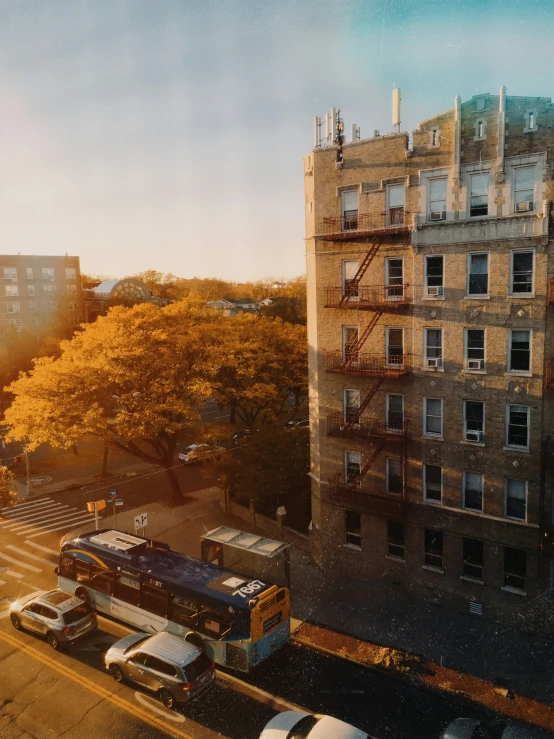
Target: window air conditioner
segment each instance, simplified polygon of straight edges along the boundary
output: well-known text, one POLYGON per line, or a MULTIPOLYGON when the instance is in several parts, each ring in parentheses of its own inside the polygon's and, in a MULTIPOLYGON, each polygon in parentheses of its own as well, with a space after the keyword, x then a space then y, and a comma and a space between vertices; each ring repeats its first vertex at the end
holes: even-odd
POLYGON ((525 212, 532 211, 533 209, 533 201, 522 201, 516 203, 516 209, 515 207, 516 212, 525 212))
POLYGON ((465 435, 465 440, 470 442, 474 442, 481 443, 483 440, 483 431, 474 431, 466 430, 465 435))
POLYGON ((467 368, 471 370, 482 370, 484 366, 484 360, 477 359, 479 360, 468 360, 467 363, 467 368))
POLYGON ((446 211, 431 211, 430 214, 430 221, 434 221, 445 220, 446 218, 446 211))
POLYGON ((429 297, 433 297, 442 296, 443 294, 443 288, 444 287, 441 286, 437 287, 427 287, 427 296, 429 297))
POLYGON ((432 368, 437 368, 442 366, 442 359, 440 358, 427 358, 427 367, 432 368))

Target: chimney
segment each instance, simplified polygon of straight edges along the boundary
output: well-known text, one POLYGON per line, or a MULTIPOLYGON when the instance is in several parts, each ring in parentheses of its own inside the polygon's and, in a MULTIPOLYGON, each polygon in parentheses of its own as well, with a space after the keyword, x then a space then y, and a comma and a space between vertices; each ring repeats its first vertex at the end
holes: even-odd
POLYGON ((395 87, 392 92, 392 122, 395 133, 400 131, 401 116, 400 118, 400 100, 401 102, 400 89, 395 87))

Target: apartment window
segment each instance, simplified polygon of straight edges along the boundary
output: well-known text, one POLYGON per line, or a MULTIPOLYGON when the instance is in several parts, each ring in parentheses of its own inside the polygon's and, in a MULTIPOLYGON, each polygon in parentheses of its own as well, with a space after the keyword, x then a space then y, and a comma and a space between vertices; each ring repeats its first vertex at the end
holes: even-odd
POLYGON ((442 399, 424 398, 424 434, 432 436, 442 436, 442 399))
POLYGON ((511 372, 530 372, 531 364, 531 330, 510 330, 509 334, 510 338, 509 357, 508 370, 511 372))
POLYGON ((483 475, 468 471, 464 471, 463 476, 463 506, 465 509, 482 512, 483 508, 483 475))
POLYGON ((345 480, 347 484, 354 484, 361 473, 361 455, 359 452, 345 451, 345 480))
POLYGON ((504 547, 504 587, 512 588, 523 592, 525 591, 526 571, 526 551, 508 547, 504 547))
POLYGON ((447 178, 431 179, 430 181, 429 188, 429 198, 430 202, 429 217, 430 221, 444 220, 446 217, 446 204, 447 182, 447 178))
POLYGON ((34 296, 35 294, 35 286, 31 284, 29 284, 28 287, 28 295, 30 296, 34 296))
POLYGON ((400 258, 390 258, 386 260, 386 298, 391 300, 404 298, 403 269, 403 260, 400 258))
POLYGON ((481 371, 485 369, 485 329, 466 329, 466 368, 469 370, 477 370, 481 371))
POLYGON ((356 511, 345 510, 345 544, 361 549, 361 514, 356 511))
POLYGON ((43 286, 43 290, 44 294, 56 294, 56 285, 54 284, 44 284, 43 286))
POLYGON ((482 443, 484 440, 484 420, 485 406, 484 402, 478 401, 464 401, 464 440, 470 442, 482 443))
POLYGON ((442 467, 440 466, 428 464, 423 464, 423 476, 424 500, 435 503, 442 503, 442 467))
POLYGON ((470 217, 480 216, 484 216, 488 215, 488 199, 489 177, 488 173, 476 174, 470 176, 470 217))
POLYGON ((76 295, 77 291, 77 285, 67 284, 69 285, 66 285, 67 294, 72 295, 76 295))
POLYGON ((341 196, 342 204, 342 231, 358 230, 358 190, 343 191, 341 196))
POLYGON ((344 412, 345 422, 348 423, 359 424, 360 414, 360 390, 354 389, 345 389, 344 394, 344 412))
POLYGON ((400 458, 390 458, 386 457, 386 489, 387 493, 400 494, 402 493, 402 475, 400 458))
POLYGON ((527 481, 515 479, 506 479, 505 517, 523 521, 527 520, 526 519, 527 481))
POLYGON ((442 570, 443 568, 443 532, 426 529, 424 531, 424 562, 426 566, 442 570))
POLYGON ((468 254, 468 296, 488 295, 488 254, 468 254))
POLYGON ((18 297, 19 295, 19 290, 18 285, 6 285, 5 288, 5 293, 6 297, 18 297))
POLYGON ((388 555, 396 558, 405 559, 405 529, 404 524, 398 522, 388 521, 387 524, 387 533, 388 555))
POLYGON ((387 430, 402 430, 404 423, 404 396, 399 394, 392 394, 388 393, 386 397, 386 424, 387 430))
POLYGON ((386 331, 386 360, 387 366, 398 367, 402 367, 404 362, 403 337, 403 329, 395 327, 388 327, 386 331))
POLYGON ((32 300, 29 300, 28 303, 28 307, 30 312, 35 312, 36 310, 36 301, 32 300))
POLYGON ((54 268, 42 268, 42 279, 47 280, 53 281, 55 278, 55 273, 54 268))
POLYGON ((30 280, 34 279, 33 278, 33 268, 27 267, 26 270, 26 278, 30 280))
POLYGON ((3 278, 13 282, 17 282, 17 269, 14 267, 3 267, 5 268, 0 268, 0 270, 3 270, 3 278))
POLYGON ((343 294, 344 295, 349 297, 349 299, 357 299, 359 294, 358 285, 358 281, 355 279, 358 272, 359 266, 358 260, 342 260, 342 272, 343 294))
POLYGON ((358 361, 359 353, 357 348, 358 340, 358 328, 350 326, 343 326, 343 354, 344 362, 349 363, 353 363, 358 361))
POLYGON ((529 446, 529 422, 530 408, 526 406, 509 405, 507 408, 507 437, 506 442, 508 446, 528 450, 529 446))
POLYGON ((18 302, 8 302, 7 301, 6 306, 7 313, 20 313, 20 303, 18 302))
POLYGON ((46 310, 55 310, 57 307, 57 302, 55 301, 51 301, 45 300, 44 302, 44 306, 46 310))
POLYGON ((440 144, 440 129, 437 127, 433 127, 430 132, 429 141, 429 147, 438 147, 440 144))
POLYGON ((533 294, 534 251, 511 251, 511 277, 510 290, 512 294, 517 295, 521 294, 528 295, 533 294))
POLYGON ((424 328, 425 348, 425 368, 439 368, 443 366, 442 351, 442 329, 438 329, 424 328))
POLYGON ((66 280, 75 280, 76 278, 76 269, 74 268, 65 268, 65 274, 66 280))
POLYGON ((467 538, 463 538, 463 567, 462 571, 464 576, 481 581, 483 577, 483 541, 467 538))
POLYGON ((532 211, 534 207, 534 191, 535 169, 532 165, 527 167, 519 167, 514 170, 514 188, 515 212, 523 212, 532 211))
POLYGON ((397 184, 387 186, 388 216, 388 221, 387 225, 393 226, 396 225, 403 225, 404 221, 404 184, 397 184))
POLYGON ((439 297, 444 295, 444 257, 440 255, 425 256, 425 293, 426 297, 439 297))

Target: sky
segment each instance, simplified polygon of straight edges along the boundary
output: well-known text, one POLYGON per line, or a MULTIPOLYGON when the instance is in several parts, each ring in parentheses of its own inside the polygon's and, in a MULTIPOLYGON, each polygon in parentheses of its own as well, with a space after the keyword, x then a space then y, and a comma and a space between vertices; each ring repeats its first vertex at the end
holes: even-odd
POLYGON ((410 131, 421 121, 451 107, 456 93, 465 100, 480 92, 496 93, 503 83, 509 95, 553 96, 554 0, 136 0, 0 0, 0 254, 68 254, 80 256, 82 272, 120 277, 150 269, 185 277, 215 277, 239 282, 270 277, 287 279, 305 273, 303 167, 301 157, 313 148, 313 117, 339 106, 348 136, 352 121, 360 125, 362 138, 391 131, 391 91, 395 85, 402 89, 402 129, 410 131))

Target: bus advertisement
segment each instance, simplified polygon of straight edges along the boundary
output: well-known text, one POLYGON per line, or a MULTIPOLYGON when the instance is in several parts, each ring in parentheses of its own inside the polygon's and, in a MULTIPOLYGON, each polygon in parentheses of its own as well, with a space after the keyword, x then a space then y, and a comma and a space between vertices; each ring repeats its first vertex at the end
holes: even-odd
POLYGON ((205 562, 171 550, 168 545, 112 529, 104 529, 80 534, 62 544, 59 566, 57 570, 59 587, 89 601, 98 612, 150 633, 166 630, 202 647, 215 663, 246 672, 257 665, 288 641, 290 636, 290 599, 288 589, 257 579, 252 580, 205 562))

